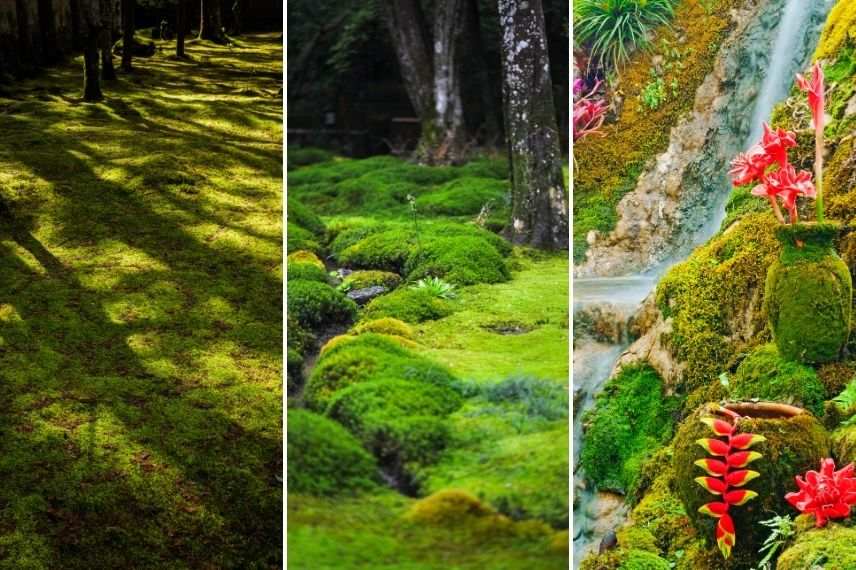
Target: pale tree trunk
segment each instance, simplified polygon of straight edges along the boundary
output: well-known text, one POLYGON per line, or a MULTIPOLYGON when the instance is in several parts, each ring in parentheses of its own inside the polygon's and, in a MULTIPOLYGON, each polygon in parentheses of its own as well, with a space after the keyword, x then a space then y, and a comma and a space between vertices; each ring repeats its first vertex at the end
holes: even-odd
POLYGON ((122 0, 121 6, 123 43, 122 56, 122 69, 126 72, 132 72, 132 65, 135 25, 135 0, 122 0))
POLYGON ((514 0, 498 0, 501 27, 504 83, 503 88, 505 121, 512 175, 512 220, 507 232, 512 242, 547 249, 566 249, 569 245, 568 207, 562 169, 562 153, 554 106, 545 26, 541 0, 518 1, 514 0))
POLYGON ((184 58, 185 56, 186 11, 186 7, 185 0, 177 0, 176 25, 176 56, 179 58, 184 58))
POLYGON ((464 23, 464 0, 436 0, 434 4, 433 23, 433 45, 429 44, 426 34, 425 20, 418 0, 385 0, 384 5, 387 25, 398 57, 400 70, 411 103, 421 122, 422 132, 416 157, 419 161, 434 164, 452 163, 460 160, 466 145, 460 89, 460 68, 457 48, 464 23))

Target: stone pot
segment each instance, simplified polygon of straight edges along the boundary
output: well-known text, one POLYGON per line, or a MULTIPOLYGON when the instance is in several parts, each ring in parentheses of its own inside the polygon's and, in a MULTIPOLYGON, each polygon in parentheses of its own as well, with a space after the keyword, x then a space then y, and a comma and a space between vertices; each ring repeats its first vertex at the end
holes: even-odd
MULTIPOLYGON (((728 562, 719 557, 723 569, 749 568, 757 562, 759 549, 768 535, 768 529, 758 523, 775 515, 797 514, 784 498, 787 492, 797 491, 794 476, 819 467, 822 459, 830 456, 830 441, 828 433, 813 415, 801 408, 785 404, 770 402, 737 402, 723 405, 743 417, 736 422, 738 433, 752 433, 764 436, 767 440, 753 446, 751 450, 760 452, 763 456, 746 467, 761 474, 742 488, 754 490, 759 495, 744 505, 732 507, 730 514, 734 520, 736 531, 736 544, 728 562)), ((704 471, 693 463, 697 460, 711 457, 696 441, 702 438, 714 437, 710 428, 701 422, 700 418, 713 417, 728 418, 719 411, 720 404, 709 403, 701 406, 682 423, 675 437, 674 464, 676 494, 682 502, 691 522, 713 550, 717 549, 714 532, 716 520, 698 512, 699 507, 718 499, 695 482, 695 478, 705 475, 704 471)))
POLYGON ((834 223, 802 224, 781 226, 776 233, 783 247, 779 260, 773 263, 768 270, 765 288, 765 309, 775 342, 781 355, 786 359, 806 363, 823 363, 837 360, 849 337, 852 306, 852 279, 848 268, 832 246, 840 228, 834 223))

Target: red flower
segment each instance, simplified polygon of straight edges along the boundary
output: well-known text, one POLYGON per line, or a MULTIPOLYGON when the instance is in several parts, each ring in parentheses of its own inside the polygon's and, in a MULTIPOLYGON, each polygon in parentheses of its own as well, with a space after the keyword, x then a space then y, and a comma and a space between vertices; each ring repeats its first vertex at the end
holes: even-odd
POLYGON ((792 148, 797 146, 795 133, 779 128, 773 131, 766 122, 762 124, 764 131, 761 144, 769 158, 770 163, 777 162, 782 169, 787 165, 788 161, 787 149, 792 148))
MULTIPOLYGON (((576 141, 586 136, 591 135, 604 136, 600 129, 604 121, 608 107, 606 103, 601 99, 594 97, 602 82, 598 81, 590 91, 574 102, 573 109, 573 140, 576 141)), ((576 96, 583 91, 580 85, 580 93, 575 93, 576 96)), ((578 86, 575 82, 575 90, 578 86)))
POLYGON ((788 502, 801 512, 814 515, 816 519, 816 527, 824 527, 828 519, 845 518, 849 516, 852 505, 856 504, 856 478, 854 478, 854 465, 851 463, 836 472, 834 459, 828 458, 822 461, 820 472, 814 471, 808 471, 804 479, 798 475, 795 479, 800 491, 788 493, 785 497, 788 502))
POLYGON ((825 91, 823 71, 819 63, 815 63, 812 69, 812 76, 810 81, 800 74, 796 75, 797 84, 802 91, 807 92, 809 105, 811 109, 813 118, 813 123, 816 131, 822 132, 824 124, 825 91))
POLYGON ((769 155, 761 144, 756 144, 746 153, 740 153, 732 160, 729 174, 732 178, 732 184, 736 187, 759 181, 771 163, 769 155))

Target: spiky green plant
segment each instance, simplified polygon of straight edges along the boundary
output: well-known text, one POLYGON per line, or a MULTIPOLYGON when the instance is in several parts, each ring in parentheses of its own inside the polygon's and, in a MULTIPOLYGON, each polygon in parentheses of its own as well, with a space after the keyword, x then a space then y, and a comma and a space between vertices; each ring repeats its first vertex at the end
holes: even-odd
POLYGON ((628 60, 633 50, 649 46, 649 33, 658 25, 668 25, 674 14, 675 0, 579 0, 575 3, 574 16, 574 36, 580 43, 589 47, 591 55, 591 62, 617 70, 620 65, 628 60))
POLYGON ((437 277, 429 277, 424 279, 420 279, 413 287, 415 289, 421 289, 427 291, 433 296, 445 299, 452 299, 456 297, 455 285, 447 282, 437 277))

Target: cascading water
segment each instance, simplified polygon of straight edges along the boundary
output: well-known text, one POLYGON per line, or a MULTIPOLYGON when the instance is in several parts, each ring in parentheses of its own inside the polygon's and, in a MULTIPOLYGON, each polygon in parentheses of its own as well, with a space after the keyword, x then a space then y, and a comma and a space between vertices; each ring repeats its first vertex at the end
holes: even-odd
MULTIPOLYGON (((750 26, 729 55, 735 74, 731 100, 721 111, 720 128, 709 140, 683 183, 697 186, 697 192, 689 192, 683 231, 676 234, 673 250, 661 262, 642 273, 618 277, 575 279, 573 287, 575 321, 580 312, 599 304, 622 305, 625 309, 614 313, 630 319, 643 299, 655 288, 659 277, 718 231, 726 214, 725 207, 730 187, 727 179, 728 159, 760 138, 762 121, 768 120, 775 103, 787 96, 795 74, 807 66, 832 0, 771 0, 758 12, 755 24, 750 26)), ((573 568, 577 568, 587 552, 597 547, 607 530, 613 530, 623 522, 624 510, 614 511, 608 525, 598 524, 592 518, 605 510, 598 507, 598 495, 585 487, 577 462, 582 444, 582 416, 594 403, 594 396, 602 388, 627 344, 626 338, 614 344, 582 340, 574 348, 574 469, 575 479, 573 568)))

